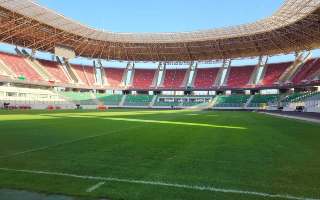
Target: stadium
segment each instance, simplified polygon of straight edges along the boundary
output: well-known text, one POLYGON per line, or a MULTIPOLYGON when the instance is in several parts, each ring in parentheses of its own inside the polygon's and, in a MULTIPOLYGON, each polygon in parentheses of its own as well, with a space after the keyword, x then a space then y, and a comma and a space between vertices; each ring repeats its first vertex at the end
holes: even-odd
MULTIPOLYGON (((292 200, 320 200, 320 195, 320 24, 320 0, 284 0, 273 14, 253 22, 216 28, 175 32, 114 32, 92 27, 36 1, 28 0, 0 0, 0 199, 7 200, 80 200, 84 199, 103 200, 141 200, 156 199, 177 200, 209 199, 244 200, 271 199, 292 200)), ((87 9, 87 14, 94 14, 94 10, 87 9)), ((78 14, 83 11, 75 9, 78 14)))

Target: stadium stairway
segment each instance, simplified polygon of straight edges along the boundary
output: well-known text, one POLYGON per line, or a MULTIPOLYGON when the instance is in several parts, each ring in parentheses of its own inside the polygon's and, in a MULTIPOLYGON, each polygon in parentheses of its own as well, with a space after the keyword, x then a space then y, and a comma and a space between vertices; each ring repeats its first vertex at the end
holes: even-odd
POLYGON ((127 95, 123 95, 119 104, 120 107, 123 107, 127 97, 127 95))
POLYGON ((149 106, 152 107, 153 107, 156 101, 158 96, 156 95, 154 95, 152 101, 151 101, 149 106))
POLYGON ((65 70, 69 76, 73 81, 73 83, 78 83, 80 82, 79 79, 76 74, 72 69, 71 66, 68 61, 65 61, 63 64, 63 68, 64 66, 65 70))
POLYGON ((256 96, 252 95, 251 95, 249 99, 247 101, 244 106, 244 108, 248 108, 251 102, 254 98, 256 96))
POLYGON ((54 81, 54 79, 52 75, 48 72, 46 70, 37 60, 29 57, 24 59, 26 60, 25 61, 40 75, 41 75, 44 80, 49 81, 54 81))
POLYGON ((14 77, 15 75, 15 73, 9 68, 11 67, 8 67, 1 59, 0 61, 0 71, 1 75, 14 77))

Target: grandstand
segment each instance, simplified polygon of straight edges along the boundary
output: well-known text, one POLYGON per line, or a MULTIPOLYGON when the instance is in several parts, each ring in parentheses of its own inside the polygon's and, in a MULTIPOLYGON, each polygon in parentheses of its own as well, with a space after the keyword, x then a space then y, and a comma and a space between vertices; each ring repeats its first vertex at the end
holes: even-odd
POLYGON ((285 0, 283 4, 273 15, 252 23, 228 27, 187 32, 151 33, 121 33, 95 29, 67 17, 32 0, 0 0, 0 43, 11 49, 0 49, 0 200, 6 195, 7 188, 21 199, 21 190, 28 192, 69 195, 73 198, 138 200, 143 199, 204 199, 251 199, 320 200, 319 150, 318 146, 319 136, 320 90, 320 0, 285 0))

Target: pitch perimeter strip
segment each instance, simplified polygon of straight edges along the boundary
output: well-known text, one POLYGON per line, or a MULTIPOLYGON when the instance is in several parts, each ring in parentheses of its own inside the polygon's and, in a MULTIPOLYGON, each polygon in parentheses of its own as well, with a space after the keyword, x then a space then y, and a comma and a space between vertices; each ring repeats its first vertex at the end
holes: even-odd
POLYGON ((204 191, 224 193, 240 194, 245 195, 262 197, 269 198, 281 198, 291 200, 320 200, 320 199, 316 198, 300 197, 292 195, 286 194, 275 194, 260 192, 249 191, 232 189, 219 188, 208 186, 193 185, 179 184, 165 182, 130 179, 111 177, 88 176, 82 175, 54 172, 45 171, 31 170, 24 170, 5 168, 0 168, 1 171, 14 172, 33 174, 41 175, 56 176, 67 177, 88 180, 94 180, 101 181, 95 187, 99 184, 101 186, 107 182, 118 182, 134 184, 138 184, 158 186, 177 188, 187 189, 200 191, 204 191))

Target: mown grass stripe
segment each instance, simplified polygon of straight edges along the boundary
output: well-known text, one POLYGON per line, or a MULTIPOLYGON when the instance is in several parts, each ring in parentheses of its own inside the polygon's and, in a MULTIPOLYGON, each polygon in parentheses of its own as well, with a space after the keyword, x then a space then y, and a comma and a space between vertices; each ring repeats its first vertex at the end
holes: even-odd
POLYGON ((108 133, 98 134, 94 135, 80 138, 73 140, 63 142, 51 145, 31 149, 19 152, 14 153, 9 155, 0 156, 0 159, 12 158, 13 157, 22 155, 35 152, 46 150, 48 149, 62 146, 75 143, 92 139, 100 137, 105 136, 112 134, 129 130, 137 128, 144 126, 142 125, 138 126, 135 126, 127 128, 119 129, 107 132, 108 133))

